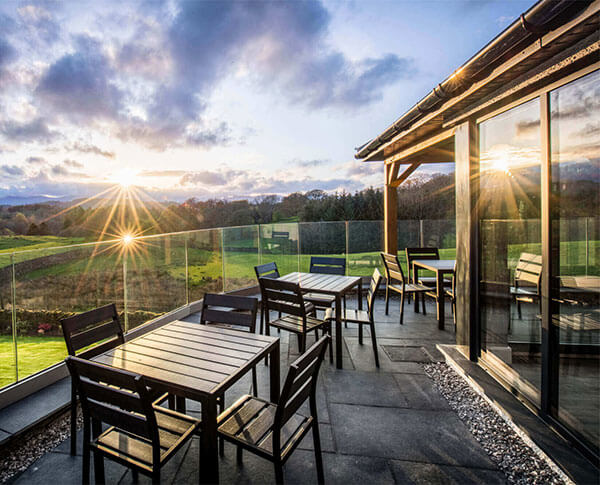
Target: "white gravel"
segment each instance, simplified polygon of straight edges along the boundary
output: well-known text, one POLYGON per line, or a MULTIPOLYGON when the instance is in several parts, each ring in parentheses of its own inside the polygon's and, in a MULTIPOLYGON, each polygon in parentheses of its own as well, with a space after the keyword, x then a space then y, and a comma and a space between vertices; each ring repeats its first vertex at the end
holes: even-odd
MULTIPOLYGON (((38 426, 27 432, 9 445, 5 446, 0 449, 0 483, 4 483, 17 474, 25 470, 34 462, 43 455, 53 449, 62 442, 70 437, 70 411, 67 411, 55 419, 43 426, 38 426)), ((80 412, 78 418, 78 428, 82 427, 82 417, 80 412)))
POLYGON ((551 466, 531 448, 504 418, 481 396, 471 388, 467 381, 445 363, 424 364, 425 372, 434 382, 438 389, 488 454, 490 458, 506 475, 508 482, 512 484, 565 484, 570 482, 566 476, 559 470, 551 466))

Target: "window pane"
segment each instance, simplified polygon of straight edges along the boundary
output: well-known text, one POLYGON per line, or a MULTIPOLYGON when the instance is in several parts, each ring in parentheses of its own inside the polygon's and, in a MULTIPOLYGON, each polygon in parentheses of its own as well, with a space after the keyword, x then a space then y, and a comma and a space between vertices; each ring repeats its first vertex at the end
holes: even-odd
POLYGON ((600 378, 599 374, 600 314, 600 223, 599 219, 600 175, 600 72, 596 71, 551 93, 552 191, 553 212, 552 216, 553 246, 559 265, 552 270, 556 287, 553 297, 556 312, 551 321, 558 326, 559 340, 559 418, 568 426, 581 434, 597 448, 599 444, 600 378))
POLYGON ((534 402, 539 403, 541 372, 541 326, 539 288, 541 268, 540 185, 540 114, 539 99, 534 99, 480 124, 480 198, 478 205, 480 216, 480 254, 481 260, 480 285, 483 357, 509 382, 534 402))

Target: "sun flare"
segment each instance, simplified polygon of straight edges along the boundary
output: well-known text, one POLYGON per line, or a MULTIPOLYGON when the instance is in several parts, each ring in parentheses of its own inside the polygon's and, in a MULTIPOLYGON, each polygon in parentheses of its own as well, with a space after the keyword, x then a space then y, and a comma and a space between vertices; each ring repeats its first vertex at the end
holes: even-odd
POLYGON ((137 174, 133 169, 126 168, 117 172, 111 177, 111 181, 119 185, 121 188, 126 189, 130 187, 136 183, 136 178, 137 174))

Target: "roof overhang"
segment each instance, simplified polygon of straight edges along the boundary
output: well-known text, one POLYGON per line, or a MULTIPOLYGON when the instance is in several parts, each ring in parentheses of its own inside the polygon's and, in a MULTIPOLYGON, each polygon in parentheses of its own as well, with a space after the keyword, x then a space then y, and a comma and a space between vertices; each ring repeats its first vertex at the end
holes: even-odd
MULTIPOLYGON (((408 160, 409 153, 430 140, 444 135, 466 119, 475 119, 483 114, 494 110, 509 100, 521 97, 587 66, 597 63, 600 52, 600 41, 597 34, 600 16, 600 0, 577 2, 566 0, 558 2, 544 0, 538 3, 505 31, 445 81, 436 87, 430 95, 422 100, 375 139, 358 149, 356 158, 366 161, 389 161, 408 160), (490 51, 496 44, 500 45, 488 68, 479 65, 480 72, 485 72, 485 76, 468 77, 470 63, 479 62, 480 57, 490 56, 490 51), (536 17, 545 18, 554 12, 545 29, 538 28, 527 20, 536 17), (507 48, 503 36, 509 36, 520 49, 507 48), (517 42, 515 35, 520 29, 524 29, 526 44, 524 40, 517 42), (455 95, 447 94, 453 85, 455 95)), ((418 150, 413 155, 422 155, 422 163, 433 163, 437 152, 430 149, 426 153, 418 150)), ((450 161, 440 157, 439 162, 450 161)))

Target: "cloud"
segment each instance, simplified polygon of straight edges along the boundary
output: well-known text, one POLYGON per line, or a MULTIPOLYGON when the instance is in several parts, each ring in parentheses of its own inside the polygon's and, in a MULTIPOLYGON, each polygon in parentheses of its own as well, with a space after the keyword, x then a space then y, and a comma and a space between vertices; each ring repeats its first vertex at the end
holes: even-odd
POLYGON ((59 39, 60 30, 60 26, 54 19, 51 13, 40 5, 27 5, 16 9, 21 20, 21 24, 26 28, 30 36, 34 35, 40 38, 44 43, 52 43, 59 39))
POLYGON ((63 161, 63 164, 69 167, 76 168, 83 168, 84 166, 83 164, 79 162, 74 160, 67 159, 63 161))
POLYGON ((21 123, 11 120, 0 121, 0 133, 6 138, 13 141, 26 142, 30 142, 49 143, 61 136, 58 132, 50 130, 48 126, 47 121, 43 118, 38 117, 28 122, 21 123))
POLYGON ((24 175, 25 174, 24 170, 20 167, 15 165, 0 165, 0 171, 5 175, 11 177, 20 177, 24 175))
POLYGON ((184 170, 159 170, 157 171, 143 171, 138 174, 138 176, 143 177, 180 177, 186 175, 188 172, 184 170))
POLYGON ((81 153, 94 154, 113 159, 115 158, 115 153, 111 151, 102 149, 94 145, 78 142, 76 142, 69 145, 64 148, 69 151, 76 151, 81 153))
POLYGON ((312 160, 299 160, 297 159, 292 162, 293 163, 299 167, 304 168, 318 167, 326 164, 330 162, 327 160, 316 159, 312 160))
POLYGON ((539 134, 540 124, 540 119, 534 119, 532 120, 525 120, 518 122, 516 127, 517 133, 517 137, 527 137, 534 134, 539 134))
POLYGON ((82 119, 89 122, 104 119, 116 119, 122 106, 123 93, 117 88, 113 80, 115 74, 98 41, 88 36, 79 36, 76 40, 77 50, 73 53, 64 55, 51 65, 43 76, 34 93, 56 113, 60 113, 76 122, 82 119))
POLYGON ((201 171, 199 172, 194 172, 186 173, 180 180, 180 184, 184 186, 189 185, 219 186, 227 185, 228 181, 228 175, 233 172, 222 173, 211 171, 201 171))
POLYGON ((34 165, 44 164, 48 162, 43 158, 41 157, 31 156, 26 159, 26 163, 34 165))

